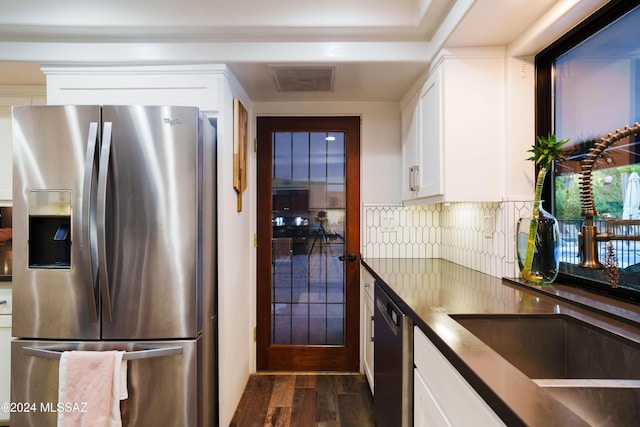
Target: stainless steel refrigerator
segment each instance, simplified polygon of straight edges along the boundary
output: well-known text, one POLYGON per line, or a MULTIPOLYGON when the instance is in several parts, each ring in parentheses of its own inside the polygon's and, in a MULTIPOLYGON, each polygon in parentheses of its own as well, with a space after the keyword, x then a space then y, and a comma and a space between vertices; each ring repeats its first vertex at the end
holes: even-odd
POLYGON ((38 106, 13 108, 13 282, 13 337, 11 357, 11 402, 29 403, 30 407, 11 414, 11 426, 55 426, 59 359, 64 350, 124 350, 128 366, 128 399, 121 404, 123 426, 217 426, 217 332, 216 175, 215 124, 191 107, 107 106, 38 106))

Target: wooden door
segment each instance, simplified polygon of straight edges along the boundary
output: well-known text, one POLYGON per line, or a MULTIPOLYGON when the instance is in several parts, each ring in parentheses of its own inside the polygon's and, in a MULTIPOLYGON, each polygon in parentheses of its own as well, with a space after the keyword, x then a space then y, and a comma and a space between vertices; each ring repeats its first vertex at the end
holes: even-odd
POLYGON ((314 371, 357 371, 359 366, 359 264, 360 192, 359 177, 360 117, 258 117, 257 122, 258 169, 257 186, 257 226, 258 240, 257 271, 257 370, 314 371))

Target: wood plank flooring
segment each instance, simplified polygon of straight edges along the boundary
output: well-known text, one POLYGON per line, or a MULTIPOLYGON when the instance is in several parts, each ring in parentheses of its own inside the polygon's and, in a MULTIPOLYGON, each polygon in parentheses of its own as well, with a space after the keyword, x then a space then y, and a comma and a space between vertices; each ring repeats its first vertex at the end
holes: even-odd
POLYGON ((365 376, 354 374, 270 374, 258 373, 251 376, 229 427, 271 426, 286 427, 305 427, 309 426, 328 427, 374 427, 373 401, 365 376))

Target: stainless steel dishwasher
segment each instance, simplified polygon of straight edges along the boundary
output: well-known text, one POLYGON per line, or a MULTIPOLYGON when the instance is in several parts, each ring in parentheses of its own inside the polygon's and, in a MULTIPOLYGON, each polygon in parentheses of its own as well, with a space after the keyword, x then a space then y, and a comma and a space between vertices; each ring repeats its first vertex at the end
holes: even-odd
POLYGON ((407 427, 412 426, 413 416, 413 337, 411 321, 398 307, 376 282, 375 293, 374 335, 375 339, 374 352, 374 382, 375 386, 374 401, 374 409, 377 427, 407 427))

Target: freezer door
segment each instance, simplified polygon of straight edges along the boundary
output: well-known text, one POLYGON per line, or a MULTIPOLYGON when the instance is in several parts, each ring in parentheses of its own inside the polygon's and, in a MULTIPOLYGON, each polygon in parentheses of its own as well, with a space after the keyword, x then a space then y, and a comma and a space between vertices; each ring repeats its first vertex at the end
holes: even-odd
POLYGON ((95 170, 99 131, 100 107, 56 106, 37 106, 33 107, 13 107, 13 296, 14 300, 13 321, 13 336, 37 338, 82 339, 99 339, 99 323, 97 319, 97 286, 93 276, 91 255, 93 249, 90 243, 91 226, 90 205, 96 200, 91 198, 91 191, 95 189, 97 177, 95 170))
POLYGON ((103 106, 103 130, 97 202, 98 258, 100 262, 100 283, 101 289, 104 339, 149 339, 194 338, 198 333, 198 314, 199 277, 197 268, 200 249, 199 232, 199 192, 201 184, 201 166, 198 161, 201 148, 198 129, 198 108, 185 107, 103 106))
MULTIPOLYGON (((59 355, 61 351, 78 349, 91 351, 110 350, 125 350, 128 367, 128 399, 121 401, 122 426, 139 427, 175 426, 194 427, 200 426, 198 405, 201 400, 198 396, 200 388, 198 366, 199 341, 179 341, 132 343, 120 342, 77 342, 27 341, 17 340, 12 342, 12 355, 11 399, 17 410, 11 414, 11 427, 56 427, 58 395, 59 355)), ((67 402, 79 404, 81 409, 82 402, 67 402)))

